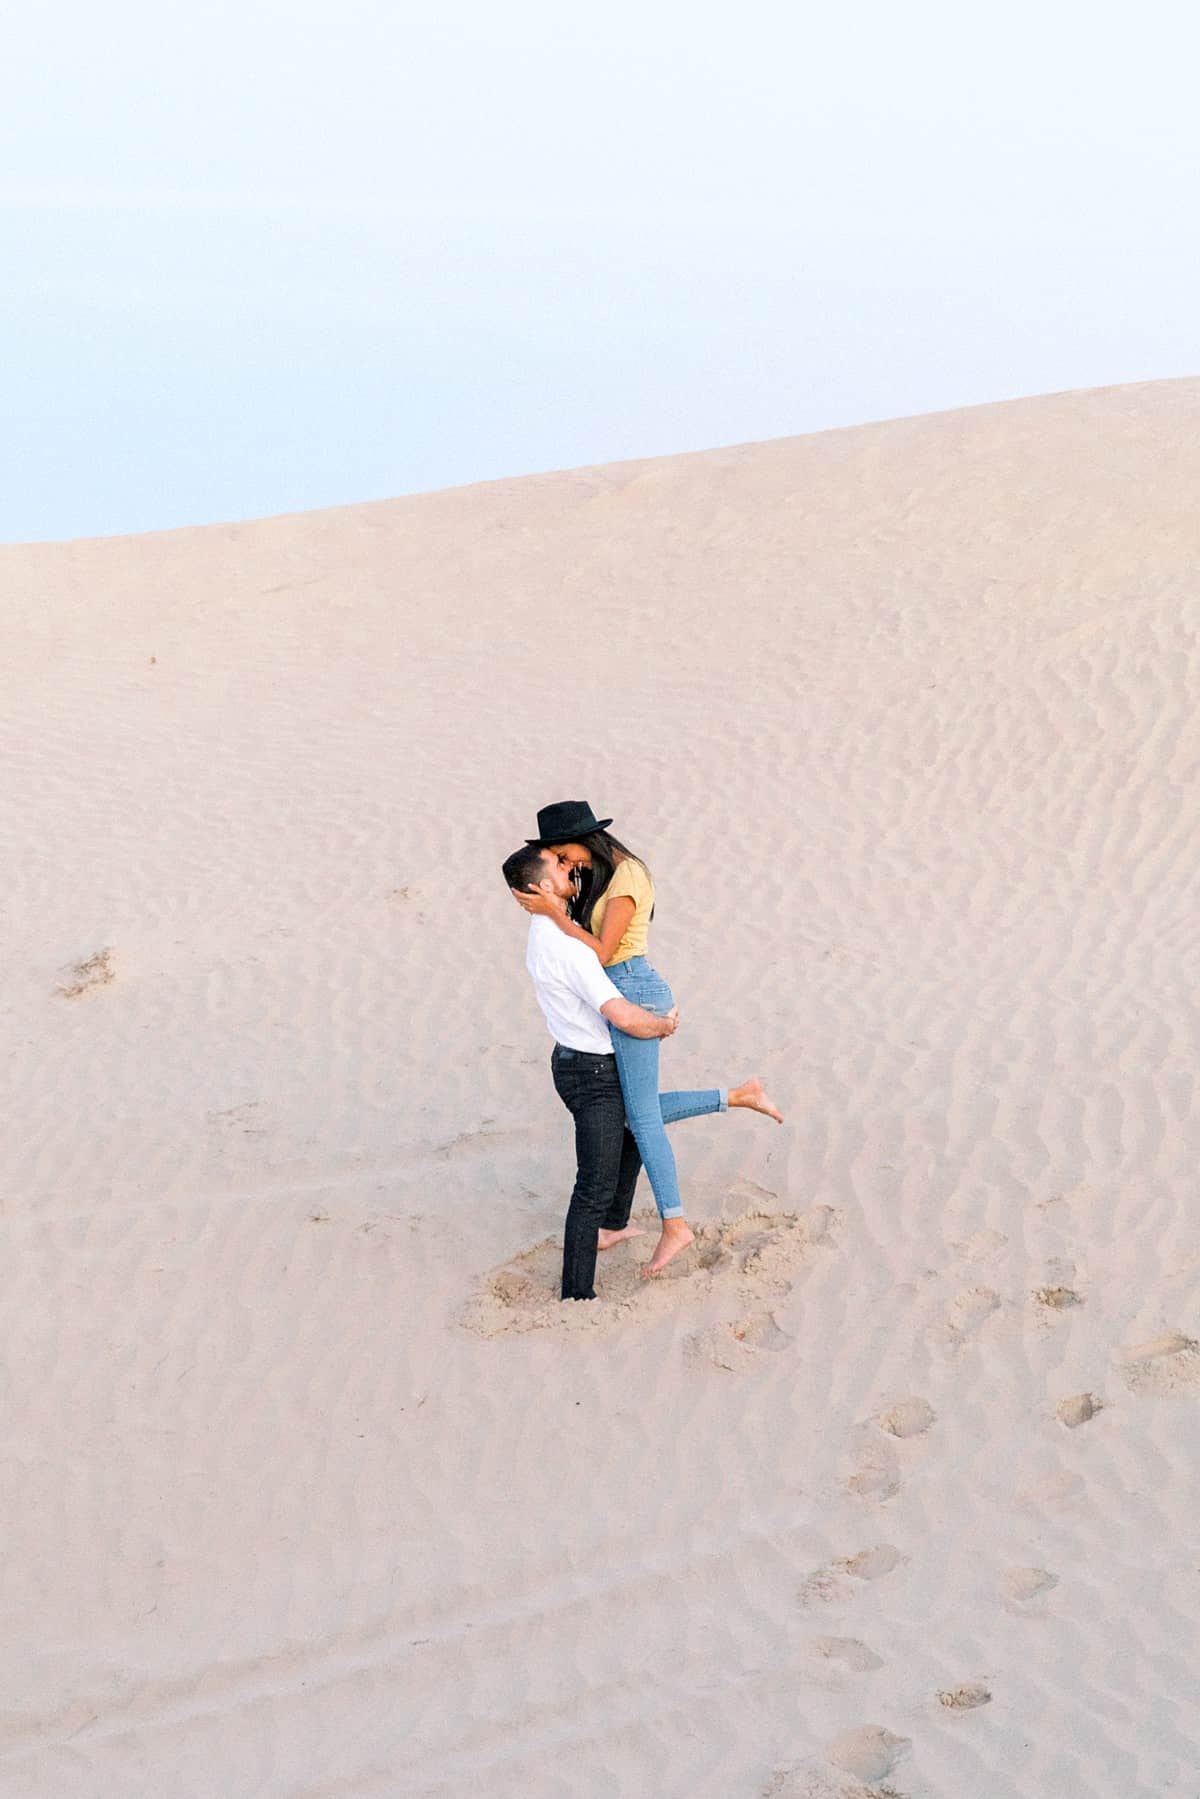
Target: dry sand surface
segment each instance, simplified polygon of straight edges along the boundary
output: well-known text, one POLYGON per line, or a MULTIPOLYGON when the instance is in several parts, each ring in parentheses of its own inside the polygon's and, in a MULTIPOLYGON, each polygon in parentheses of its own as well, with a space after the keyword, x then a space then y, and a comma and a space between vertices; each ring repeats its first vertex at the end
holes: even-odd
POLYGON ((1200 1775, 1194 1656, 1200 1619, 1197 1021, 1200 381, 1076 394, 255 523, 2 552, 6 1047, 3 1715, 3 1799, 557 1799, 865 1799, 1197 1799, 1200 1775), (599 1303, 562 1309, 553 1295, 572 1144, 523 964, 525 926, 497 871, 546 801, 583 796, 648 857, 659 885, 652 949, 683 1009, 664 1063, 672 1086, 763 1074, 789 1116, 784 1128, 738 1113, 678 1126, 678 1160, 699 1243, 656 1285, 636 1278, 644 1241, 601 1258, 599 1303))

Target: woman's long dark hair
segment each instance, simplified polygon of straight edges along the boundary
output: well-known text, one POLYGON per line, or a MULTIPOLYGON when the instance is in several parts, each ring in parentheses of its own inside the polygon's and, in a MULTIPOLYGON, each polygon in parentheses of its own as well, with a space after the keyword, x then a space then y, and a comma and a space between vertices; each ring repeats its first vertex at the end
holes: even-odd
POLYGON ((592 859, 591 869, 580 869, 581 882, 578 894, 568 907, 570 915, 587 929, 591 929, 590 920, 596 904, 611 882, 619 859, 630 858, 639 863, 649 876, 650 871, 644 861, 606 830, 599 830, 573 840, 589 851, 592 859))

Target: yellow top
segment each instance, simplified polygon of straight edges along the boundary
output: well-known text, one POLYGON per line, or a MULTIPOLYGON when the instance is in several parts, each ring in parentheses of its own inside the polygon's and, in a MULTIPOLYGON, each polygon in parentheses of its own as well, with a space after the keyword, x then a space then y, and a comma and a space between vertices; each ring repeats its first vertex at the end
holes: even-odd
POLYGON ((591 915, 590 930, 594 936, 601 936, 604 915, 610 900, 621 895, 633 898, 636 906, 625 932, 608 962, 607 967, 645 954, 647 943, 649 922, 655 899, 653 883, 644 866, 633 857, 626 857, 615 868, 611 882, 596 902, 591 915))

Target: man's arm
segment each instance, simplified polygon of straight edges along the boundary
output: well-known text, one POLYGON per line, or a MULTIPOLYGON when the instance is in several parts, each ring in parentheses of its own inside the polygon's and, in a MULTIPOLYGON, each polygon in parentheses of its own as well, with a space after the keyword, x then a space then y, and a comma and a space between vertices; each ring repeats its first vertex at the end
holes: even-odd
POLYGON ((642 1039, 662 1038, 673 1034, 678 1024, 678 1008, 674 1007, 664 1016, 647 1011, 622 997, 607 1000, 600 1008, 601 1013, 610 1024, 625 1034, 642 1039))
POLYGON ((673 1034, 678 1024, 678 1009, 673 1007, 667 1015, 661 1016, 637 1006, 622 996, 591 950, 567 937, 558 939, 562 947, 560 978, 569 989, 594 1008, 614 1027, 633 1037, 646 1039, 661 1038, 673 1034))

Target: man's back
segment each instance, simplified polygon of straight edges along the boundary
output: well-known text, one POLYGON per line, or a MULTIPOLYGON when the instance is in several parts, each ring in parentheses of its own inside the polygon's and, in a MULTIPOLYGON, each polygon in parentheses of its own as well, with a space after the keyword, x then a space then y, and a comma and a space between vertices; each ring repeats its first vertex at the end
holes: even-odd
POLYGON ((600 1055, 612 1054, 612 1043, 600 1008, 609 1001, 622 998, 591 948, 563 932, 550 918, 538 916, 531 918, 527 944, 526 965, 551 1036, 563 1047, 600 1055))

